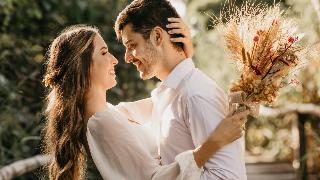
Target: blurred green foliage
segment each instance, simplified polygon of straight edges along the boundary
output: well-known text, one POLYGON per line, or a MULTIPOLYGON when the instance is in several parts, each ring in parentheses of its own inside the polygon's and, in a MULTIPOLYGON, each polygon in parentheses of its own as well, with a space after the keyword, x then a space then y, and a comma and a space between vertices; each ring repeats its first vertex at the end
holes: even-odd
MULTIPOLYGON (((85 24, 94 25, 99 28, 111 51, 119 61, 116 71, 118 79, 118 86, 112 89, 108 97, 108 101, 112 103, 118 103, 119 101, 130 100, 146 97, 150 89, 154 87, 154 81, 143 82, 133 66, 124 63, 123 58, 124 49, 122 44, 117 41, 113 28, 114 22, 119 12, 128 4, 129 0, 60 0, 1 0, 0 3, 0 167, 21 159, 28 158, 41 152, 40 135, 44 120, 42 112, 44 108, 43 104, 46 93, 41 82, 45 67, 45 54, 48 47, 51 42, 60 31, 68 25, 77 24, 85 24)), ((37 179, 38 172, 28 174, 18 179, 37 179)), ((96 179, 94 176, 89 174, 92 179, 96 179)))

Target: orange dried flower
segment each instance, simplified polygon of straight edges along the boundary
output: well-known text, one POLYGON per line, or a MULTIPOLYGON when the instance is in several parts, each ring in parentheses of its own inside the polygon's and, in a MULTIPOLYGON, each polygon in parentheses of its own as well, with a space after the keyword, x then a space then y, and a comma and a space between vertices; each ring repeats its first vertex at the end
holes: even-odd
POLYGON ((279 24, 279 20, 275 19, 272 21, 272 25, 278 25, 279 24))
POLYGON ((255 33, 259 36, 262 35, 263 31, 264 30, 259 30, 255 33))
MULTIPOLYGON (((224 34, 227 51, 231 59, 238 62, 241 73, 240 79, 230 87, 230 92, 242 91, 247 95, 246 102, 266 103, 270 104, 274 102, 279 94, 279 89, 289 83, 283 83, 288 76, 301 65, 300 62, 306 58, 307 53, 303 53, 308 47, 303 47, 298 43, 298 38, 295 33, 296 25, 294 22, 289 20, 284 17, 284 13, 280 8, 280 3, 270 7, 265 4, 251 4, 247 2, 241 7, 234 6, 228 9, 227 13, 230 18, 223 27, 222 31, 224 34)), ((298 84, 298 81, 291 81, 290 83, 298 84)))

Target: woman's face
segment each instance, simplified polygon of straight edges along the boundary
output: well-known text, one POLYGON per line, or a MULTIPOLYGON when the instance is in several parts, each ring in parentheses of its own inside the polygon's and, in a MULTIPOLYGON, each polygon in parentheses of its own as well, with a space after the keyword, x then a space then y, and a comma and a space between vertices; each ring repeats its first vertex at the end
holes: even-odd
POLYGON ((118 61, 108 50, 108 48, 105 42, 102 37, 98 34, 97 34, 94 39, 93 44, 94 42, 94 49, 92 57, 93 62, 91 67, 90 74, 91 85, 96 88, 102 88, 106 90, 107 90, 115 86, 117 82, 116 81, 115 69, 114 68, 118 61))

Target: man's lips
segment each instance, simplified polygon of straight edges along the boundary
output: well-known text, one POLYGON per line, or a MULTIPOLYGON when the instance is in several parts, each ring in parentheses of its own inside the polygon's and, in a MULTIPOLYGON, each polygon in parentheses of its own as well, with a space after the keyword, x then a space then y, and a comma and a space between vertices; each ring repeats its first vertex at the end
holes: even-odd
POLYGON ((133 62, 133 63, 138 69, 139 70, 141 66, 142 62, 141 64, 141 61, 137 60, 133 62))

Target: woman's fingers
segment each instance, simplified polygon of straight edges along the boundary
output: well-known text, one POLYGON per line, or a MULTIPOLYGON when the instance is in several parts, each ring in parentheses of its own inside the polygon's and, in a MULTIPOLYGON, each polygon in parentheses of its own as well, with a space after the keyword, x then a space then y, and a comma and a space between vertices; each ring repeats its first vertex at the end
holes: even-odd
POLYGON ((167 32, 170 34, 184 34, 184 30, 182 29, 172 29, 167 32))
POLYGON ((244 132, 246 129, 246 125, 244 123, 241 127, 241 128, 244 132))
POLYGON ((175 22, 180 22, 178 23, 182 22, 181 18, 176 18, 170 17, 172 18, 168 18, 168 21, 172 23, 175 22))
POLYGON ((186 41, 187 40, 183 37, 179 37, 177 38, 171 38, 169 39, 173 42, 178 42, 185 43, 186 41))
POLYGON ((184 22, 179 18, 172 18, 176 20, 172 22, 168 21, 171 22, 165 26, 170 29, 172 29, 167 32, 170 34, 181 34, 185 36, 189 36, 190 33, 189 32, 186 24, 184 24, 184 22))
POLYGON ((247 121, 247 116, 248 116, 250 112, 249 110, 244 110, 246 111, 240 112, 230 117, 226 117, 229 118, 230 122, 231 123, 229 128, 230 136, 231 136, 233 140, 235 140, 241 137, 245 134, 245 124, 247 121))
POLYGON ((232 116, 233 121, 237 122, 238 123, 240 124, 238 125, 242 125, 246 123, 247 121, 247 117, 250 113, 250 112, 249 110, 245 110, 245 111, 238 113, 232 116))
POLYGON ((191 39, 191 35, 188 27, 183 21, 181 18, 168 18, 169 24, 165 26, 170 30, 167 32, 171 35, 176 34, 176 35, 180 35, 183 37, 179 37, 171 38, 170 40, 173 42, 179 42, 183 43, 183 50, 187 58, 191 58, 193 55, 193 47, 191 39))
POLYGON ((243 112, 239 113, 238 113, 235 115, 228 117, 227 117, 223 120, 220 123, 214 131, 211 137, 214 140, 219 139, 216 141, 218 141, 223 145, 230 143, 242 137, 245 133, 245 124, 247 120, 247 115, 250 113, 246 111, 243 112))
POLYGON ((231 141, 228 143, 230 143, 240 138, 244 135, 245 131, 241 129, 237 128, 239 129, 231 131, 231 134, 228 136, 231 136, 231 141))
POLYGON ((167 24, 166 27, 169 28, 181 28, 182 26, 182 24, 180 23, 169 23, 171 24, 167 24))

